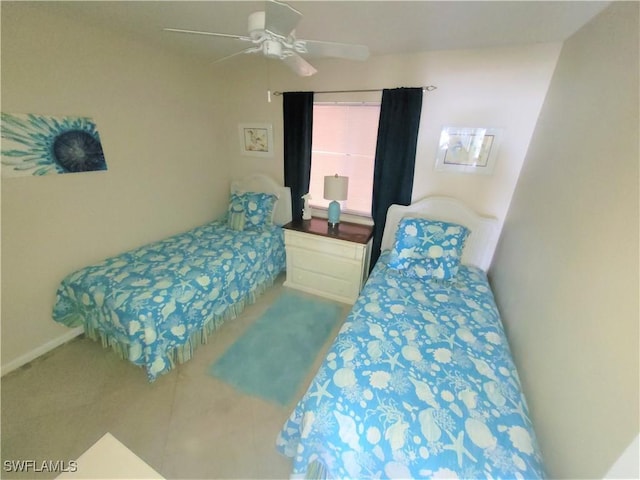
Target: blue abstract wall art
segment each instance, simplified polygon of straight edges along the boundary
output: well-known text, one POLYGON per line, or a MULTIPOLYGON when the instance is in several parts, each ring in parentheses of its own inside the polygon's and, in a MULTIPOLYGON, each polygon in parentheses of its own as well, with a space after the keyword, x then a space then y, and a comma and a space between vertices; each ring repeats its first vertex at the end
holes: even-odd
POLYGON ((88 117, 66 116, 48 116, 33 114, 15 114, 1 113, 0 132, 2 140, 0 161, 3 177, 30 176, 108 170, 97 128, 92 119, 88 117))

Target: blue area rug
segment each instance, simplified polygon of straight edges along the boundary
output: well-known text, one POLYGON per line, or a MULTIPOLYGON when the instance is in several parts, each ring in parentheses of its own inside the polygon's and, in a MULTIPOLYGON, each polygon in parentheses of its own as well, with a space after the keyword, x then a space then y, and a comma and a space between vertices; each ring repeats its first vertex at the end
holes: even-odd
POLYGON ((209 369, 209 374, 225 381, 244 393, 257 396, 284 406, 290 403, 308 372, 318 353, 337 321, 341 319, 342 306, 334 302, 304 295, 293 291, 285 290, 274 303, 209 369))

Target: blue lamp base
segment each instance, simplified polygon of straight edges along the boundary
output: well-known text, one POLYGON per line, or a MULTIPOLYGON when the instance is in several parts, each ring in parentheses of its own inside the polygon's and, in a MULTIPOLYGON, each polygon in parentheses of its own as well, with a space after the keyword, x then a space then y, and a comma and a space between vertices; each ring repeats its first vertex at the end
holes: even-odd
POLYGON ((340 204, 334 200, 329 204, 328 211, 328 222, 330 226, 335 227, 340 221, 340 204))

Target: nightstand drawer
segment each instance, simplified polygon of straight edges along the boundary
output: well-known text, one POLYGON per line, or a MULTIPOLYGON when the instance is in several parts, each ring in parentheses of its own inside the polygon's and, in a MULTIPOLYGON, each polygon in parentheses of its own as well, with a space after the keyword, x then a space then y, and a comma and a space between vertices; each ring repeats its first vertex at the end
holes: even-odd
POLYGON ((364 247, 354 243, 331 239, 288 231, 285 231, 285 242, 287 246, 298 247, 308 251, 313 251, 320 252, 344 258, 348 258, 356 260, 361 258, 364 247))
POLYGON ((358 284, 354 282, 327 276, 321 273, 297 268, 287 272, 288 279, 295 285, 309 292, 328 295, 334 298, 340 298, 350 302, 354 302, 359 292, 358 284))
POLYGON ((328 277, 345 280, 352 283, 358 281, 361 274, 361 268, 360 263, 354 260, 350 261, 320 252, 311 251, 291 246, 290 246, 286 253, 290 256, 290 266, 294 269, 300 269, 320 273, 328 277))

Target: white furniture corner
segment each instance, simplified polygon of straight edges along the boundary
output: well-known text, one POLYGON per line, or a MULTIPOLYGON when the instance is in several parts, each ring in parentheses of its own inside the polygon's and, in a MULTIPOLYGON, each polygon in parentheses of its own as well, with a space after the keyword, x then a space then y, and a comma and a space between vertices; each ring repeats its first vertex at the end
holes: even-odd
POLYGON ((102 437, 75 461, 75 471, 68 470, 55 478, 62 479, 126 479, 130 480, 147 479, 164 479, 161 475, 120 442, 110 433, 107 433, 102 437))
POLYGON ((329 227, 327 219, 313 218, 309 220, 294 221, 284 226, 287 263, 287 275, 284 286, 296 289, 344 303, 351 304, 355 303, 369 273, 372 238, 372 227, 363 225, 342 222, 335 228, 329 227))

